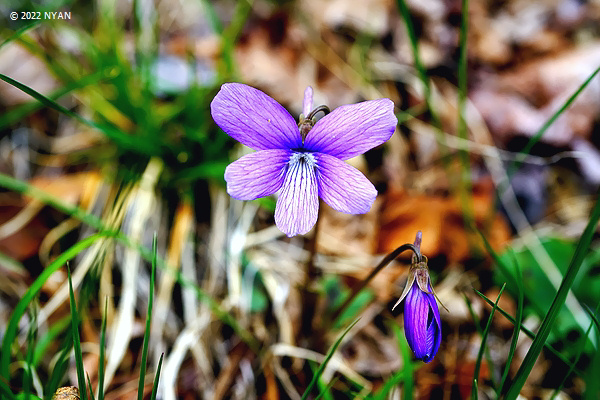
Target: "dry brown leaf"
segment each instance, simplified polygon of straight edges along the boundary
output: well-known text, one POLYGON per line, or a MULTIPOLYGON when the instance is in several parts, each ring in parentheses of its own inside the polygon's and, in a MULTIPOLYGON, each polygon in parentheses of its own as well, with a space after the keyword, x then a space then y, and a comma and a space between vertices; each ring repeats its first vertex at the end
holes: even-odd
MULTIPOLYGON (((422 253, 430 257, 445 254, 449 262, 464 260, 471 254, 470 248, 472 240, 477 246, 482 246, 481 241, 474 236, 468 237, 464 227, 463 212, 459 201, 455 196, 413 195, 403 191, 394 191, 386 194, 381 216, 381 227, 379 241, 379 252, 389 253, 402 244, 412 242, 417 231, 423 231, 422 253)), ((499 249, 508 241, 510 234, 506 222, 498 215, 494 216, 489 230, 485 227, 488 216, 493 214, 493 192, 485 187, 475 188, 473 195, 474 216, 478 225, 483 231, 494 249, 499 249)))
MULTIPOLYGON (((35 216, 17 231, 6 237, 0 239, 0 252, 15 260, 22 261, 37 254, 38 248, 44 237, 48 233, 49 228, 39 216, 35 216)), ((0 226, 11 220, 20 213, 22 209, 14 206, 0 206, 0 226)))
POLYGON ((335 30, 342 26, 352 28, 360 32, 367 33, 374 36, 383 36, 389 29, 389 14, 394 11, 394 2, 390 0, 366 0, 355 2, 350 2, 346 0, 332 0, 325 2, 318 0, 309 0, 300 2, 300 6, 309 18, 313 19, 315 25, 322 28, 335 30))
POLYGON ((38 176, 33 178, 30 182, 31 185, 46 192, 51 195, 71 205, 75 205, 80 201, 88 203, 95 197, 96 189, 102 180, 101 176, 95 171, 87 171, 72 174, 68 174, 50 177, 46 176, 38 176))
MULTIPOLYGON (((457 363, 456 375, 456 379, 461 396, 461 397, 465 399, 470 397, 475 369, 475 360, 469 360, 457 363)), ((490 374, 489 368, 487 362, 481 362, 478 381, 480 383, 489 378, 490 374)))

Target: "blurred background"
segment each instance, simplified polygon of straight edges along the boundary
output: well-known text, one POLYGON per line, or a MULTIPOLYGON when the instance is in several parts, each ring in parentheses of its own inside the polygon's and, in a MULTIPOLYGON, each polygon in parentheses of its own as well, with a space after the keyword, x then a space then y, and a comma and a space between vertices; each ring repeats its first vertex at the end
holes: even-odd
MULTIPOLYGON (((600 4, 597 0, 396 0, 214 0, 35 0, 11 0, 0 3, 0 286, 1 390, 49 399, 59 386, 77 385, 67 275, 68 260, 79 314, 82 363, 95 394, 103 370, 106 399, 136 398, 145 332, 149 340, 148 374, 142 393, 149 398, 159 357, 164 353, 157 398, 255 399, 306 398, 469 398, 476 377, 478 398, 497 398, 514 379, 567 271, 595 202, 600 181, 600 4), (244 203, 228 197, 223 172, 230 162, 251 151, 232 140, 213 123, 208 106, 223 82, 243 82, 270 94, 296 117, 301 113, 304 88, 313 86, 316 105, 335 106, 384 97, 394 100, 399 126, 390 141, 348 162, 363 172, 379 191, 374 207, 365 215, 343 215, 322 204, 318 227, 304 237, 287 238, 274 225, 275 196, 244 203), (435 290, 448 311, 441 309, 443 340, 437 356, 428 365, 414 359, 403 336, 402 306, 391 311, 405 284, 410 259, 406 255, 386 267, 334 322, 331 315, 387 252, 414 240, 417 230, 423 231, 422 253, 427 256, 435 290), (157 234, 158 266, 149 331, 147 327, 153 234, 157 234), (494 302, 505 284, 498 306, 524 329, 516 339, 514 323, 490 306, 473 288, 494 302), (346 333, 323 372, 316 372, 337 339, 357 316, 361 319, 346 333), (102 321, 106 321, 105 362, 100 365, 102 321)), ((520 392, 526 398, 600 398, 599 326, 593 327, 600 302, 600 249, 595 228, 568 296, 551 328, 546 344, 520 392)))

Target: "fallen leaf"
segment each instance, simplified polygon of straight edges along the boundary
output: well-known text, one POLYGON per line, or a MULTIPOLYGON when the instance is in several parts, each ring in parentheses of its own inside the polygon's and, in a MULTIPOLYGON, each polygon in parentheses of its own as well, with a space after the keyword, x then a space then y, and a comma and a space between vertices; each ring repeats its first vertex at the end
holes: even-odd
MULTIPOLYGON (((381 223, 378 251, 382 253, 389 253, 402 244, 412 242, 417 231, 421 230, 423 234, 421 252, 431 258, 442 254, 446 255, 449 262, 462 261, 471 255, 471 244, 477 245, 481 251, 485 248, 477 235, 468 236, 465 230, 463 212, 459 200, 454 196, 449 196, 418 194, 411 194, 405 191, 396 190, 386 193, 380 219, 381 223)), ((508 226, 502 217, 494 214, 493 189, 487 185, 480 185, 473 190, 474 215, 477 224, 483 231, 493 248, 498 250, 507 242, 510 237, 508 226), (488 227, 486 221, 491 214, 493 217, 488 227)))

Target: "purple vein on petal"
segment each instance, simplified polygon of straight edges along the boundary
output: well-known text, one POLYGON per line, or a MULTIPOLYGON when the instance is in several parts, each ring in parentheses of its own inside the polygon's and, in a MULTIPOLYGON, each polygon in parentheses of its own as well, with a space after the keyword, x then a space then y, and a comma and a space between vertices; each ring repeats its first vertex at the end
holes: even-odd
POLYGON ((314 152, 318 167, 317 171, 319 191, 319 195, 329 206, 338 211, 350 214, 363 214, 369 211, 377 195, 377 191, 373 185, 362 173, 352 166, 337 158, 327 154, 314 152))
POLYGON ((386 98, 338 107, 329 114, 319 120, 308 134, 305 140, 305 148, 308 150, 326 153, 341 159, 345 160, 361 154, 387 141, 393 134, 398 121, 394 113, 394 103, 386 98))
POLYGON ((316 180, 315 165, 314 157, 310 154, 302 153, 294 153, 291 158, 285 175, 285 179, 278 199, 276 204, 275 215, 275 223, 280 230, 290 237, 299 234, 304 234, 311 230, 317 220, 319 203, 318 202, 318 189, 316 180))
POLYGON ((287 164, 292 152, 288 150, 272 149, 270 150, 261 150, 244 156, 227 166, 224 177, 227 183, 227 191, 230 196, 239 200, 252 200, 262 197, 271 195, 281 188, 283 183, 287 164))
POLYGON ((296 121, 282 105, 261 91, 246 85, 237 83, 225 83, 221 88, 211 103, 211 113, 214 120, 221 129, 234 139, 256 150, 275 149, 287 149, 299 147, 302 142, 296 121))

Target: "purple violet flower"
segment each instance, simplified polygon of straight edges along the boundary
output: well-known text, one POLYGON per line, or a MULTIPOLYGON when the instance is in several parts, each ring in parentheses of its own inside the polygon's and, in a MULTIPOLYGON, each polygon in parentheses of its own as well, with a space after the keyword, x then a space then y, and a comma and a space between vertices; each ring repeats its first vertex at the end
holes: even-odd
POLYGON ((304 93, 303 113, 298 124, 285 108, 263 92, 249 86, 237 83, 225 83, 211 103, 211 114, 218 126, 230 136, 245 145, 258 151, 242 157, 228 166, 225 172, 228 195, 240 200, 250 200, 271 195, 279 191, 275 212, 275 222, 279 229, 288 236, 307 233, 315 225, 318 215, 319 197, 335 210, 350 214, 361 214, 369 211, 377 195, 376 189, 362 173, 343 161, 361 154, 387 141, 393 133, 397 124, 392 101, 384 98, 340 107, 315 122, 314 115, 319 111, 329 110, 322 106, 312 110, 312 88, 308 87, 304 93))
MULTIPOLYGON (((417 256, 413 255, 412 262, 409 272, 407 284, 399 300, 394 305, 393 310, 405 297, 404 316, 404 328, 406 339, 416 358, 428 363, 434 358, 441 344, 441 319, 438 308, 435 294, 432 289, 427 263, 427 258, 423 256, 419 261, 417 256)), ((419 230, 414 243, 415 248, 420 251, 422 234, 419 230)))

